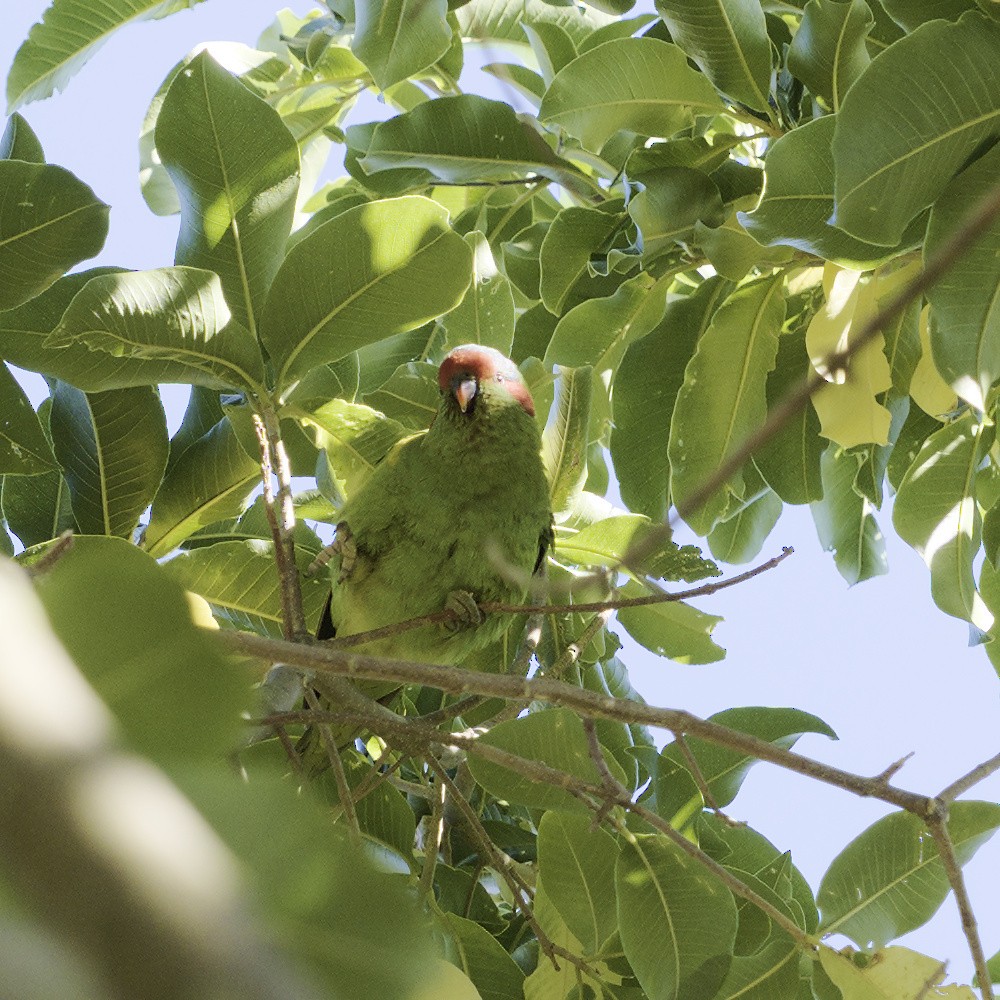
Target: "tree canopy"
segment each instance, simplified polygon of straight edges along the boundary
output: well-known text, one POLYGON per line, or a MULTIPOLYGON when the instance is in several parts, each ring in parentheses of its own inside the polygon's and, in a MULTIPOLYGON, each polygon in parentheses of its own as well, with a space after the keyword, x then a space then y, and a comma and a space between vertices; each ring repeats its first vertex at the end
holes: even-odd
POLYGON ((792 750, 803 734, 836 735, 826 721, 801 709, 734 706, 708 719, 645 703, 631 684, 620 636, 680 663, 711 664, 725 655, 711 634, 720 620, 690 602, 768 571, 788 553, 754 565, 786 505, 808 505, 837 572, 853 585, 888 570, 874 514, 891 495, 894 531, 927 562, 932 597, 1000 670, 1000 455, 994 423, 1000 367, 1000 13, 993 0, 657 0, 654 14, 629 0, 331 0, 306 15, 281 10, 255 47, 211 42, 182 57, 151 100, 139 133, 140 185, 151 212, 178 218, 175 259, 154 269, 82 268, 105 243, 109 210, 84 179, 47 160, 27 106, 62 89, 112 32, 195 5, 195 0, 54 0, 19 50, 7 80, 8 122, 0 142, 0 359, 46 377, 50 395, 35 409, 6 363, 0 366, 0 581, 6 614, 0 633, 0 922, 21 948, 0 979, 10 996, 702 1000, 973 997, 971 984, 942 987, 946 958, 891 945, 955 896, 983 997, 1000 974, 999 942, 981 942, 961 868, 1000 827, 1000 804, 969 797, 1000 756, 939 788, 909 791, 894 765, 874 776, 847 773, 792 750), (534 397, 556 528, 542 594, 516 614, 500 641, 457 667, 387 660, 354 645, 312 642, 331 583, 320 563, 343 504, 400 439, 427 428, 438 405, 437 363, 463 342, 492 346, 517 362, 534 397), (761 760, 894 808, 840 851, 817 887, 795 868, 795 844, 773 844, 729 811, 750 768, 761 760), (307 725, 319 732, 327 769, 306 775, 295 744, 307 725), (181 427, 169 437, 160 386, 192 387, 181 427), (393 113, 365 122, 357 99, 376 92, 393 113), (671 535, 679 520, 705 543, 680 546, 671 535), (377 702, 357 680, 399 684, 377 702), (330 735, 344 721, 359 728, 347 745, 330 735), (493 81, 472 91, 466 61, 493 81))

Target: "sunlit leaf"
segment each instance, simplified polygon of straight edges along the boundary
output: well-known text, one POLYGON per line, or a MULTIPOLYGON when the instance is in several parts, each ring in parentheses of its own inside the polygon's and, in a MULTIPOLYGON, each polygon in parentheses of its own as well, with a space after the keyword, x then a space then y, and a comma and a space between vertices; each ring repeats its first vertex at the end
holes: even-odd
POLYGON ((690 124, 695 114, 713 114, 722 109, 721 101, 708 79, 688 65, 686 53, 679 47, 650 38, 614 39, 584 53, 558 73, 544 96, 539 112, 542 121, 561 126, 581 139, 585 146, 597 150, 619 129, 627 129, 647 135, 670 136, 690 124))
POLYGON ((822 434, 845 448, 867 443, 886 444, 892 416, 880 400, 880 394, 891 387, 891 376, 881 333, 857 350, 854 345, 858 334, 876 311, 876 284, 872 281, 864 281, 861 272, 835 269, 828 265, 825 282, 826 304, 814 314, 806 333, 806 345, 813 365, 826 379, 828 384, 813 394, 812 401, 820 420, 822 434), (830 370, 825 364, 827 357, 840 352, 851 352, 846 370, 830 370))
POLYGON ((352 47, 355 54, 369 69, 377 85, 383 90, 429 67, 446 53, 451 43, 452 32, 447 20, 447 0, 353 0, 356 21, 352 47))
POLYGON ((0 158, 0 286, 0 309, 11 309, 41 293, 73 266, 97 254, 103 246, 108 230, 108 207, 96 197, 91 188, 60 166, 0 158))
POLYGON ((240 444, 229 420, 224 417, 201 437, 191 443, 177 460, 171 463, 152 505, 149 522, 144 535, 144 546, 155 558, 165 555, 186 538, 207 525, 242 513, 251 493, 260 480, 260 463, 249 456, 240 444))
POLYGON ((810 0, 804 7, 802 21, 793 38, 787 57, 789 71, 799 78, 814 93, 825 98, 836 112, 848 89, 867 67, 871 60, 866 44, 867 35, 875 21, 866 0, 851 0, 847 3, 824 0, 810 0))
MULTIPOLYGON (((186 589, 202 597, 211 605, 216 616, 236 627, 246 628, 276 637, 282 637, 282 616, 279 579, 275 566, 272 542, 252 541, 221 542, 184 552, 163 564, 168 574, 186 589)), ((297 550, 297 561, 302 577, 303 604, 308 629, 314 632, 329 591, 329 581, 320 574, 314 577, 303 577, 312 557, 309 553, 297 550)))
POLYGON ((981 518, 975 495, 975 473, 993 440, 992 428, 983 425, 972 411, 968 411, 933 434, 926 440, 899 487, 893 510, 893 522, 899 535, 919 553, 930 569, 932 595, 939 608, 949 614, 972 623, 985 632, 993 626, 993 617, 977 594, 973 573, 973 562, 980 548, 981 518))
POLYGON ((87 534, 130 537, 141 514, 153 499, 165 469, 168 453, 165 416, 159 397, 154 389, 142 387, 87 394, 61 381, 52 395, 51 427, 54 451, 62 466, 71 495, 74 515, 81 531, 87 534))
POLYGON ((657 0, 656 8, 666 24, 673 39, 712 81, 719 90, 733 99, 759 111, 770 112, 771 45, 767 32, 763 10, 757 0, 657 0))
POLYGON ((7 98, 9 110, 49 96, 57 89, 61 90, 115 30, 129 22, 161 17, 192 7, 202 0, 109 0, 96 7, 88 0, 54 0, 18 50, 7 81, 7 98))
POLYGON ((358 206, 332 219, 296 245, 286 257, 273 282, 261 322, 261 335, 276 369, 278 385, 287 390, 316 365, 332 362, 359 348, 418 327, 457 306, 471 279, 472 253, 465 241, 448 227, 446 211, 432 201, 418 197, 405 197, 358 206), (334 269, 328 265, 331 258, 339 261, 334 269))
POLYGON ((670 468, 667 449, 670 422, 677 394, 683 381, 684 371, 703 332, 707 329, 716 308, 732 287, 720 278, 714 277, 704 282, 694 294, 670 302, 659 322, 649 334, 631 344, 621 361, 615 377, 613 401, 614 417, 610 449, 622 497, 632 510, 644 513, 655 520, 665 520, 668 508, 670 468))
POLYGON ((731 893, 699 864, 664 837, 644 835, 624 844, 616 868, 620 932, 625 954, 649 1000, 673 1000, 686 996, 714 996, 729 970, 737 928, 737 910, 731 893))
POLYGON ((218 277, 213 271, 184 267, 148 271, 111 273, 92 278, 71 301, 57 326, 42 344, 45 349, 57 352, 82 345, 105 359, 83 383, 103 389, 126 385, 154 385, 161 382, 186 382, 217 388, 257 388, 263 380, 263 361, 255 339, 231 315, 218 277))
POLYGON ((584 947, 586 954, 594 954, 618 927, 615 882, 615 866, 619 853, 618 845, 610 835, 599 829, 595 830, 586 817, 554 812, 545 813, 538 831, 539 874, 545 883, 546 891, 570 929, 584 947))
POLYGON ((888 246, 898 243, 911 219, 933 202, 980 145, 995 136, 1000 116, 1000 77, 994 72, 1000 41, 1000 24, 975 11, 967 13, 955 23, 937 20, 927 22, 895 44, 860 76, 848 93, 839 112, 832 146, 836 173, 836 203, 833 223, 856 237, 888 246))
POLYGON ((154 134, 160 159, 179 193, 181 216, 175 263, 214 270, 219 276, 230 309, 241 324, 254 331, 269 286, 280 263, 291 227, 299 181, 298 146, 276 112, 221 66, 205 50, 179 70, 162 102, 154 134))
MULTIPOLYGON (((785 311, 781 279, 767 277, 743 285, 718 308, 685 371, 684 382, 678 394, 670 434, 671 487, 676 503, 683 508, 685 498, 701 487, 735 448, 764 421, 766 414, 766 382, 777 355, 778 337, 785 311)), ((684 510, 683 517, 699 533, 706 534, 724 516, 729 496, 743 493, 743 475, 738 471, 696 510, 684 510)))
POLYGON ((468 343, 476 343, 495 348, 505 355, 509 354, 514 335, 515 309, 510 281, 498 269, 489 243, 481 232, 475 231, 465 238, 473 253, 472 280, 461 303, 441 320, 447 331, 446 349, 468 343))
MULTIPOLYGON (((873 245, 850 235, 829 223, 834 205, 834 164, 830 149, 836 121, 834 116, 825 116, 807 123, 781 136, 769 149, 765 163, 765 188, 759 204, 749 213, 739 212, 738 217, 752 237, 765 246, 783 245, 793 247, 848 267, 868 268, 895 255, 899 249, 873 245)), ((922 235, 918 231, 908 243, 916 243, 922 235)))
MULTIPOLYGON (((965 258, 960 266, 951 268, 926 292, 932 311, 930 336, 935 366, 959 395, 977 409, 984 409, 990 388, 1000 375, 1000 221, 994 220, 986 232, 979 235, 974 252, 965 258)), ((932 212, 924 251, 926 260, 938 254, 957 228, 963 224, 970 209, 995 189, 1000 165, 1000 147, 995 147, 953 181, 937 201, 932 212)))
POLYGON ((0 363, 0 474, 33 475, 57 469, 57 463, 37 417, 22 389, 6 365, 0 363))
MULTIPOLYGON (((821 932, 846 934, 862 948, 883 947, 887 942, 928 922, 951 890, 935 842, 918 816, 898 811, 876 822, 850 843, 831 864, 820 886, 817 899, 822 913, 821 932)), ((1000 806, 989 802, 960 801, 950 805, 948 829, 959 864, 965 864, 1000 826, 1000 806)))

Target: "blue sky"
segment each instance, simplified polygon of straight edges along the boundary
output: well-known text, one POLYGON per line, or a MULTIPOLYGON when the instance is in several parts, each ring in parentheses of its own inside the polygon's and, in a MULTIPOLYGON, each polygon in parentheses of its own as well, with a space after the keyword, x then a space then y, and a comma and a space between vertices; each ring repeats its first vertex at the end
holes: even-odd
MULTIPOLYGON (((997 751, 1000 684, 982 649, 967 648, 967 626, 940 613, 931 601, 928 574, 920 558, 893 534, 888 508, 877 516, 886 535, 890 574, 849 589, 817 542, 811 516, 804 508, 787 508, 760 557, 765 559, 791 544, 797 553, 775 570, 744 585, 694 603, 725 618, 714 636, 729 652, 721 664, 693 667, 660 660, 631 644, 623 651, 635 684, 649 701, 703 715, 740 705, 794 706, 817 714, 839 733, 839 743, 812 735, 799 741, 798 750, 842 768, 872 774, 911 751, 915 754, 896 780, 910 790, 932 793, 997 751)), ((271 0, 212 0, 162 21, 136 24, 115 35, 59 96, 21 109, 42 141, 48 160, 71 169, 112 206, 110 235, 103 253, 92 262, 142 269, 171 264, 178 221, 152 216, 139 194, 137 134, 149 100, 172 65, 199 42, 210 40, 254 41, 276 10, 271 0)), ((729 813, 748 822, 792 856, 815 890, 829 862, 846 842, 890 809, 763 764, 755 768, 729 813)), ((987 956, 1000 949, 1000 903, 996 895, 996 873, 1000 868, 1000 838, 985 847, 966 870, 987 956)), ((951 898, 931 923, 900 942, 949 962, 952 976, 967 982, 972 969, 951 898)), ((46 6, 41 0, 5 4, 0 19, 0 66, 5 77, 18 45, 46 6)), ((975 797, 1000 799, 1000 775, 977 788, 975 797)), ((387 113, 372 100, 351 117, 353 123, 387 113)), ((171 386, 166 401, 175 424, 185 394, 171 386)), ((477 73, 462 84, 471 90, 490 88, 489 78, 477 73)), ((340 174, 340 153, 335 146, 326 176, 340 174)), ((305 14, 311 4, 292 4, 294 11, 305 14)))

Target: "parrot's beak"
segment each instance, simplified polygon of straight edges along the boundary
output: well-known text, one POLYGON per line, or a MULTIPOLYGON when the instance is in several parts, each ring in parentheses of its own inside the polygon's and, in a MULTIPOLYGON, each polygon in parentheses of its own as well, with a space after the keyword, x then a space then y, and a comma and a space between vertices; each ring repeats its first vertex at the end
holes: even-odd
POLYGON ((477 393, 478 387, 476 379, 471 377, 463 379, 454 386, 453 393, 463 414, 466 412, 470 404, 477 393))

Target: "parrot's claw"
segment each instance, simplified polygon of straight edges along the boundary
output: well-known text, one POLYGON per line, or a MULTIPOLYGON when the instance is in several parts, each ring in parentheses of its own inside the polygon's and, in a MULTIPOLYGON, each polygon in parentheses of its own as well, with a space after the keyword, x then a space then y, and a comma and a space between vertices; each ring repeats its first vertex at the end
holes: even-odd
POLYGON ((347 521, 340 521, 336 527, 336 536, 333 544, 341 559, 340 569, 337 582, 340 583, 349 578, 357 559, 358 549, 347 521))
POLYGON ((455 632, 480 625, 483 621, 483 615, 474 596, 470 592, 462 590, 454 590, 447 597, 445 607, 454 614, 453 618, 444 625, 448 631, 455 632))
POLYGON ((306 576, 311 577, 328 564, 335 555, 340 558, 340 568, 336 582, 341 583, 349 577, 357 559, 357 546, 346 520, 337 524, 334 540, 320 551, 306 570, 306 576))

